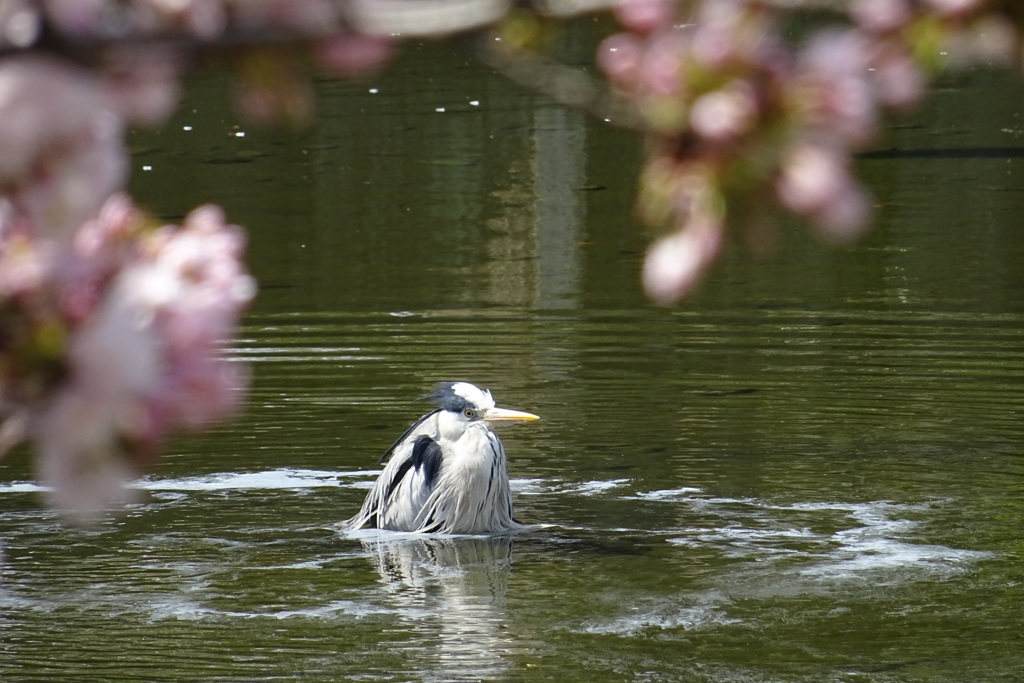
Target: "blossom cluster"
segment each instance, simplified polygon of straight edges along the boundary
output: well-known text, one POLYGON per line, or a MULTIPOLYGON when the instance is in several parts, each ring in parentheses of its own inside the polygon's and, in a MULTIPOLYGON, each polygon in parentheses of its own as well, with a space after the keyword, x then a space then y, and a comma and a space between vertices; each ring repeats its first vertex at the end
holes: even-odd
POLYGON ((796 46, 782 39, 781 11, 769 2, 753 0, 696 0, 688 4, 667 0, 621 0, 614 13, 625 30, 606 38, 598 49, 597 63, 614 87, 633 103, 649 134, 651 151, 641 182, 640 212, 649 223, 672 226, 669 234, 651 245, 644 267, 644 284, 653 300, 673 303, 696 285, 721 250, 728 224, 740 228, 755 245, 768 241, 771 224, 765 217, 777 206, 807 219, 821 237, 833 241, 847 241, 857 236, 870 220, 872 200, 853 174, 852 155, 876 139, 884 112, 912 107, 925 94, 928 78, 947 62, 999 59, 1005 63, 1021 63, 1020 33, 1021 13, 1014 3, 979 0, 851 0, 845 21, 814 31, 796 46))
POLYGON ((211 205, 194 210, 180 226, 155 227, 125 194, 113 194, 94 217, 67 236, 41 237, 24 218, 8 214, 0 225, 0 406, 4 418, 19 425, 22 437, 36 442, 38 475, 49 487, 52 504, 88 517, 125 498, 122 482, 138 470, 173 430, 201 428, 235 412, 247 379, 243 368, 225 357, 223 345, 232 337, 241 311, 255 293, 255 284, 241 263, 245 238, 240 228, 227 224, 221 211, 211 205))
POLYGON ((909 107, 921 99, 931 75, 946 64, 981 60, 1024 64, 1021 42, 1024 11, 1016 0, 849 0, 842 20, 795 43, 783 39, 781 0, 545 0, 517 3, 506 0, 0 0, 0 452, 21 439, 35 442, 37 469, 55 505, 83 514, 97 513, 127 496, 121 484, 177 429, 200 429, 234 412, 242 396, 246 373, 223 354, 256 287, 242 264, 244 235, 213 205, 194 210, 180 226, 157 226, 122 193, 129 165, 123 137, 129 125, 161 125, 177 106, 185 69, 212 53, 228 55, 240 111, 252 118, 301 120, 312 115, 310 66, 346 78, 384 66, 402 38, 469 31, 505 21, 499 36, 527 36, 547 19, 612 4, 621 30, 600 43, 596 62, 614 88, 631 104, 649 139, 649 157, 641 179, 640 213, 653 224, 670 226, 671 232, 651 246, 643 272, 646 289, 657 301, 673 302, 695 286, 723 248, 728 226, 763 244, 774 206, 804 217, 828 240, 854 238, 868 222, 872 201, 853 173, 852 155, 876 138, 884 112, 909 107), (540 21, 523 19, 532 6, 540 21))
POLYGON ((215 50, 231 56, 238 108, 252 119, 304 119, 312 113, 308 65, 342 76, 355 76, 383 65, 392 55, 394 40, 386 33, 366 31, 362 17, 382 3, 378 0, 349 3, 330 0, 3 0, 0 4, 0 455, 20 440, 33 442, 37 473, 48 486, 51 503, 80 517, 90 517, 127 499, 123 482, 154 456, 171 431, 202 428, 233 413, 244 396, 245 370, 224 356, 241 311, 256 289, 242 263, 245 236, 213 205, 195 209, 180 226, 155 227, 122 191, 129 166, 124 137, 128 126, 163 124, 178 104, 185 69, 215 50))
POLYGON ((308 60, 335 75, 349 77, 373 70, 388 62, 394 51, 394 38, 378 32, 364 17, 386 0, 363 0, 357 3, 322 0, 6 0, 0 4, 0 49, 28 49, 42 43, 55 53, 96 66, 105 83, 103 96, 133 123, 153 124, 162 121, 177 102, 182 70, 202 52, 217 44, 230 51, 237 70, 237 101, 243 112, 253 119, 307 118, 311 111, 311 95, 304 69, 308 60))

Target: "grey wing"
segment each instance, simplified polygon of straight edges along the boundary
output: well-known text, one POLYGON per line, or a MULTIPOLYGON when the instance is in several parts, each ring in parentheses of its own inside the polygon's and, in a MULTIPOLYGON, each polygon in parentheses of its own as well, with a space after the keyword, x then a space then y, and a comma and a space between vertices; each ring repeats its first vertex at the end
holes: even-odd
POLYGON ((428 498, 440 472, 442 460, 441 450, 436 440, 437 424, 434 411, 421 418, 384 454, 392 456, 366 497, 359 513, 340 525, 348 529, 377 528, 407 531, 415 530, 414 521, 424 501, 428 498))
POLYGON ((440 409, 435 409, 421 417, 408 428, 379 458, 378 463, 382 463, 386 460, 402 445, 417 435, 423 433, 427 434, 436 440, 438 437, 436 420, 430 420, 440 412, 440 409))
POLYGON ((429 497, 420 505, 420 513, 409 530, 432 532, 464 534, 498 533, 518 529, 524 526, 513 518, 512 502, 504 449, 496 434, 486 429, 475 433, 476 443, 469 450, 490 454, 490 462, 484 467, 460 470, 438 477, 429 497))

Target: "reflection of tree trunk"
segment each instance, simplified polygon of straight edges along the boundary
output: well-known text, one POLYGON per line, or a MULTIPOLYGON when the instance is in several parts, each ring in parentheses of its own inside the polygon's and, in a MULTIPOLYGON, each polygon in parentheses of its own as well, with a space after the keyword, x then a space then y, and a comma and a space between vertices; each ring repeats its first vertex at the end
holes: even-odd
POLYGON ((538 291, 537 308, 570 309, 579 306, 580 263, 579 244, 585 238, 583 225, 585 207, 580 195, 585 184, 585 126, 581 113, 561 108, 548 107, 536 110, 536 184, 538 197, 537 208, 538 291))
POLYGON ((559 309, 575 308, 578 304, 579 268, 578 250, 581 239, 584 207, 579 195, 584 183, 584 148, 585 126, 580 114, 556 107, 544 107, 534 110, 532 163, 515 162, 509 170, 509 181, 504 188, 493 193, 501 208, 497 215, 487 221, 489 235, 486 264, 488 288, 485 298, 490 302, 503 305, 559 309))
POLYGON ((511 634, 501 627, 508 619, 506 609, 507 583, 512 561, 513 536, 469 536, 435 537, 383 532, 378 536, 362 540, 382 580, 390 590, 389 598, 412 619, 423 619, 417 630, 425 639, 436 639, 436 647, 423 650, 436 658, 436 677, 453 680, 499 677, 510 666, 502 654, 515 649, 516 644, 511 634))
POLYGON ((486 256, 481 265, 484 270, 482 281, 486 283, 486 290, 478 294, 489 303, 512 307, 531 307, 537 297, 537 241, 536 237, 537 215, 537 201, 531 181, 531 166, 517 158, 509 170, 506 185, 492 193, 499 208, 496 215, 487 219, 486 256))

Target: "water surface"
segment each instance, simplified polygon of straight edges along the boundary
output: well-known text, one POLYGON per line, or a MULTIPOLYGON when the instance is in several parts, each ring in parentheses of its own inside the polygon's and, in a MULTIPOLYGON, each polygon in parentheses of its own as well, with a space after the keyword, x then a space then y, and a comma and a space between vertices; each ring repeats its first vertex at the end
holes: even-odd
POLYGON ((1024 472, 1024 286, 1020 268, 1023 185, 1015 132, 1020 87, 982 72, 945 82, 929 110, 897 127, 860 166, 880 201, 878 226, 856 249, 828 251, 795 226, 785 228, 777 255, 764 259, 736 251, 722 262, 696 296, 675 310, 649 306, 635 276, 647 238, 631 214, 636 141, 517 90, 441 46, 423 46, 371 84, 321 84, 322 123, 308 132, 249 130, 222 105, 215 76, 200 78, 182 114, 163 131, 136 136, 136 193, 169 218, 214 197, 252 234, 252 266, 263 287, 233 355, 254 369, 251 403, 240 421, 204 438, 178 439, 157 469, 134 484, 141 500, 116 521, 82 530, 42 508, 25 454, 1 464, 0 677, 4 680, 568 680, 623 681, 1010 680, 1024 676, 1020 534, 1024 472), (378 470, 375 459, 425 407, 414 400, 444 379, 465 379, 493 389, 499 404, 540 414, 542 421, 503 429, 519 518, 535 526, 520 535, 486 538, 339 531, 334 524, 355 512, 378 470))

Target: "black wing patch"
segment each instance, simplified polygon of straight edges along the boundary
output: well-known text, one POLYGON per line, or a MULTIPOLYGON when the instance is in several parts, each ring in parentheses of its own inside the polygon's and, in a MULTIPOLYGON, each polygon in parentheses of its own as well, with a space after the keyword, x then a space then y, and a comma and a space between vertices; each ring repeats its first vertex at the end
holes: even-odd
POLYGON ((389 483, 388 488, 384 496, 385 506, 389 500, 390 501, 392 493, 396 490, 412 465, 411 459, 407 459, 400 464, 399 467, 394 476, 389 483))
MULTIPOLYGON (((440 407, 422 416, 407 429, 382 455, 378 460, 378 464, 383 463, 393 452, 399 445, 403 443, 408 436, 426 420, 440 411, 440 407)), ((400 476, 395 479, 400 481, 400 476)))
POLYGON ((411 468, 422 472, 427 489, 432 489, 440 473, 443 459, 441 448, 433 439, 426 435, 420 435, 414 443, 410 457, 402 461, 390 482, 383 501, 389 501, 391 497, 411 468))
POLYGON ((440 445, 427 435, 420 435, 413 446, 410 460, 413 467, 421 471, 428 489, 432 489, 440 474, 442 465, 443 457, 440 445))

